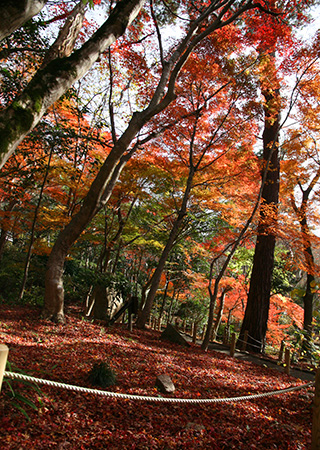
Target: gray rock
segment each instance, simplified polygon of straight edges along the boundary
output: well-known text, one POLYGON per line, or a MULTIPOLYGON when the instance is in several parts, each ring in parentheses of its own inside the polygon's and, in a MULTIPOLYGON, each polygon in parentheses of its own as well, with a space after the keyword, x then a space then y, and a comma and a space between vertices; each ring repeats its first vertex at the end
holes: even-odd
POLYGON ((173 325, 169 324, 168 324, 165 330, 163 331, 161 335, 161 339, 167 340, 171 342, 180 344, 181 345, 189 347, 190 345, 188 342, 179 332, 173 325))
POLYGON ((188 422, 186 428, 186 430, 191 430, 197 433, 203 434, 206 430, 204 426, 200 422, 200 424, 192 422, 188 422))
POLYGON ((175 392, 175 387, 170 377, 166 374, 162 374, 157 377, 155 386, 157 387, 160 392, 165 393, 171 393, 175 392))

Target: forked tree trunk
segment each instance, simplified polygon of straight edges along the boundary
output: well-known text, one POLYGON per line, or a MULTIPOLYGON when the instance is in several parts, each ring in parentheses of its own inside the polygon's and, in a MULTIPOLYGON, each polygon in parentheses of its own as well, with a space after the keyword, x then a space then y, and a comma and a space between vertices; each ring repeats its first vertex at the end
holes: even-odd
MULTIPOLYGON (((86 74, 104 51, 124 33, 127 27, 136 17, 146 0, 121 0, 116 4, 109 17, 96 33, 79 49, 75 51, 68 57, 54 59, 42 69, 37 71, 34 77, 20 96, 9 106, 0 112, 0 139, 1 143, 0 154, 0 168, 2 167, 25 137, 39 122, 50 106, 56 101, 78 80, 86 74)), ((60 48, 64 47, 61 43, 60 48)), ((0 13, 2 6, 0 4, 0 13)))

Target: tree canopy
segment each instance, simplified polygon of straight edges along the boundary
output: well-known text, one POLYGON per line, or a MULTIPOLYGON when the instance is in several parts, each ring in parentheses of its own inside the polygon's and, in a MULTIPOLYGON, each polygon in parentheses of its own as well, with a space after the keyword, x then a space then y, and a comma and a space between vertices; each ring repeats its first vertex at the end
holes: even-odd
POLYGON ((1 57, 0 164, 1 228, 0 245, 3 297, 9 297, 12 284, 20 296, 41 303, 44 317, 63 322, 65 301, 79 300, 85 303, 87 312, 98 302, 105 308, 105 288, 114 287, 124 296, 134 295, 139 297, 138 326, 144 329, 152 313, 169 322, 186 316, 189 304, 190 313, 206 332, 206 342, 223 328, 242 326, 240 336, 248 329, 253 350, 261 351, 265 337, 278 326, 282 330, 275 339, 278 343, 294 324, 311 330, 317 297, 318 238, 315 232, 319 226, 318 207, 319 159, 318 151, 319 37, 316 33, 309 42, 302 38, 300 30, 312 23, 311 8, 318 6, 316 1, 194 1, 146 2, 141 0, 61 2, 11 2, 1 26, 1 57), (8 274, 11 269, 18 276, 8 285, 8 274), (291 318, 280 324, 286 313, 291 318))

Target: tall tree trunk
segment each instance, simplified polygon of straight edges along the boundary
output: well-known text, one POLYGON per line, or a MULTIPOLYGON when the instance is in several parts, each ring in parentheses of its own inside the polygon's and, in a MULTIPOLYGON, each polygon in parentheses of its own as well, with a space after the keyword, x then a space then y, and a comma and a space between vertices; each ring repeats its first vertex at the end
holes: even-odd
POLYGON ((250 285, 245 313, 240 333, 239 340, 243 339, 245 330, 249 333, 247 349, 256 352, 261 352, 263 348, 266 334, 269 311, 271 286, 274 263, 274 252, 276 239, 275 232, 277 221, 277 209, 279 193, 279 178, 280 170, 278 144, 278 139, 280 122, 279 101, 279 89, 270 89, 262 91, 265 98, 265 126, 263 136, 263 158, 264 166, 267 171, 266 181, 263 188, 256 242, 250 285))

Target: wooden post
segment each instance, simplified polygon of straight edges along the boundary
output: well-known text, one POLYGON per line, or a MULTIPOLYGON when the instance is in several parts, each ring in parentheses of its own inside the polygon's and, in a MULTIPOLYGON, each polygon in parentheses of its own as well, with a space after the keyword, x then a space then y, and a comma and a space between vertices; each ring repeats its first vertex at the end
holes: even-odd
POLYGON ((232 333, 231 337, 230 352, 230 356, 233 357, 235 353, 236 341, 236 334, 234 333, 232 333))
POLYGON ((285 351, 285 372, 286 374, 290 375, 290 349, 286 348, 285 351))
POLYGON ((133 315, 129 310, 128 317, 128 328, 131 333, 133 330, 133 315))
POLYGON ((228 327, 225 327, 223 337, 223 342, 224 344, 228 344, 229 340, 229 331, 228 327))
POLYGON ((279 354, 278 361, 281 362, 283 361, 283 358, 285 346, 285 340, 282 340, 281 343, 279 354))
POLYGON ((7 346, 3 344, 0 344, 0 393, 3 379, 4 371, 5 371, 8 354, 9 350, 7 346))
POLYGON ((316 372, 315 383, 315 391, 313 405, 313 411, 312 432, 312 437, 311 450, 320 450, 320 369, 318 368, 316 372))
POLYGON ((192 340, 193 344, 196 344, 197 337, 197 333, 198 325, 197 323, 194 323, 193 332, 193 338, 192 340))
POLYGON ((246 351, 247 344, 248 338, 248 330, 245 330, 244 335, 242 346, 242 351, 246 351))

